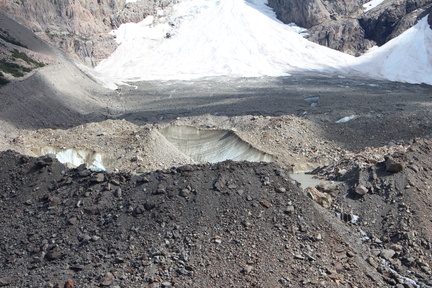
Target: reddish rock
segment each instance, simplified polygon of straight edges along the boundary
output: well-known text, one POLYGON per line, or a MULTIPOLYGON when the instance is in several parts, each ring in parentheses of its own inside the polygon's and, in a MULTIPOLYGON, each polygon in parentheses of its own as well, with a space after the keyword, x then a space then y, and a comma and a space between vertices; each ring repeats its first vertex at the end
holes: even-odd
POLYGON ((263 201, 261 202, 262 206, 263 206, 267 208, 269 208, 273 205, 269 202, 267 201, 263 201))
POLYGON ((69 280, 64 284, 64 288, 74 288, 74 284, 73 280, 69 280))

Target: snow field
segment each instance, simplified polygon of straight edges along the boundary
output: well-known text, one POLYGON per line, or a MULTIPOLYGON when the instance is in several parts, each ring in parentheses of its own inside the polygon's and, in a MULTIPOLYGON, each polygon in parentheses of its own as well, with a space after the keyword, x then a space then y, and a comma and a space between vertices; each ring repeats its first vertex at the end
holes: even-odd
MULTIPOLYGON (((351 73, 360 73, 370 77, 413 83, 423 83, 432 84, 432 31, 427 23, 426 18, 404 33, 381 47, 376 47, 363 56, 357 58, 313 43, 303 38, 304 30, 292 25, 286 25, 279 21, 271 8, 266 5, 266 0, 184 0, 166 11, 159 11, 158 16, 150 16, 139 23, 129 23, 121 25, 117 30, 112 32, 120 46, 109 58, 103 61, 96 67, 96 71, 117 83, 124 82, 154 80, 192 79, 211 76, 255 77, 266 76, 285 76, 294 71, 318 71, 347 75, 351 73)), ((379 5, 382 1, 375 0, 365 4, 369 10, 379 5)))

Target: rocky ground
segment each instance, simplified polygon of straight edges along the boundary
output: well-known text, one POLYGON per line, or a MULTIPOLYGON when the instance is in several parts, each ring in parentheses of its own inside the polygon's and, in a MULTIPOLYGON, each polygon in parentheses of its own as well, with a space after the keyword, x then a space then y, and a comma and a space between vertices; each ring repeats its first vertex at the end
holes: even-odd
POLYGON ((86 169, 85 165, 70 170, 50 156, 33 158, 10 151, 2 152, 0 156, 2 239, 1 285, 13 287, 68 287, 68 281, 79 287, 227 287, 419 287, 431 285, 430 225, 431 159, 431 140, 417 139, 406 145, 394 147, 394 153, 378 160, 372 154, 348 156, 333 165, 320 167, 313 173, 339 182, 324 182, 315 188, 301 189, 285 170, 274 164, 239 162, 225 162, 216 164, 186 165, 141 174, 97 172, 86 169))
POLYGON ((13 51, 12 38, 25 45, 22 52, 35 51, 50 65, 36 69, 0 88, 0 224, 0 286, 13 287, 345 287, 432 287, 430 196, 432 181, 432 140, 431 87, 357 78, 353 75, 323 75, 301 74, 278 78, 240 79, 203 79, 192 82, 147 82, 121 87, 114 91, 103 88, 95 77, 87 74, 56 50, 13 21, 7 20, 3 26, 13 51), (240 143, 272 156, 275 163, 225 162, 211 164, 199 162, 169 141, 164 127, 189 126, 205 131, 222 131, 240 143), (91 170, 85 165, 60 164, 52 155, 41 156, 41 149, 48 146, 58 150, 72 149, 102 154, 107 171, 91 170), (315 187, 301 187, 289 175, 293 171, 312 171, 323 182, 315 187))
MULTIPOLYGON (((121 101, 110 100, 109 111, 104 104, 98 113, 76 119, 84 122, 68 129, 69 123, 63 121, 63 129, 43 128, 52 114, 38 115, 34 123, 39 129, 17 129, 18 122, 8 122, 11 132, 3 136, 2 149, 22 152, 2 151, 0 168, 2 235, 0 284, 7 287, 131 287, 424 287, 431 286, 430 221, 429 217, 432 161, 428 86, 386 84, 356 85, 341 79, 344 93, 370 93, 369 101, 342 101, 332 89, 322 91, 316 105, 304 99, 318 92, 305 85, 290 100, 291 105, 283 105, 275 92, 276 113, 272 115, 235 115, 237 100, 227 96, 222 101, 231 101, 230 109, 222 109, 224 115, 216 115, 221 107, 212 109, 195 102, 196 107, 214 113, 188 116, 181 111, 190 111, 189 106, 173 106, 164 110, 156 109, 167 91, 159 91, 161 98, 157 101, 150 96, 142 103, 122 89, 121 101), (169 142, 162 133, 164 126, 192 126, 204 130, 222 130, 234 132, 243 141, 262 151, 275 156, 276 163, 225 162, 214 164, 200 164, 169 142), (85 166, 65 167, 50 156, 34 158, 44 146, 98 151, 108 159, 108 172, 88 170, 85 166), (313 170, 318 179, 336 180, 305 189, 288 176, 292 170, 313 170), (355 111, 359 117, 344 123, 334 123, 355 111), (418 98, 401 97, 413 88, 418 98), (385 90, 387 97, 375 98, 385 90), (375 94, 364 87, 378 89, 375 94)), ((10 110, 4 119, 27 119, 21 104, 16 106, 13 114, 10 110)), ((252 110, 263 105, 259 102, 238 106, 252 110)), ((262 114, 271 114, 272 105, 267 105, 262 114)), ((174 94, 170 99, 177 104, 174 94)), ((185 97, 179 92, 178 99, 185 97)))

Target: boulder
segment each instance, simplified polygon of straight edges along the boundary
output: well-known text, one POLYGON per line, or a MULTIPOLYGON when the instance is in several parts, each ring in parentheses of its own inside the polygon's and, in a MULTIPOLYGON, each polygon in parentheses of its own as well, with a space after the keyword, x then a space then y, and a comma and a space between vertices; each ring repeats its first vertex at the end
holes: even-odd
POLYGON ((331 203, 332 203, 332 199, 331 195, 327 193, 321 192, 317 189, 312 187, 308 187, 307 189, 306 187, 306 193, 309 197, 320 205, 326 208, 330 207, 331 203))
POLYGON ((403 165, 399 162, 396 161, 392 158, 388 156, 386 156, 385 159, 386 171, 389 172, 395 173, 399 172, 403 170, 403 165))

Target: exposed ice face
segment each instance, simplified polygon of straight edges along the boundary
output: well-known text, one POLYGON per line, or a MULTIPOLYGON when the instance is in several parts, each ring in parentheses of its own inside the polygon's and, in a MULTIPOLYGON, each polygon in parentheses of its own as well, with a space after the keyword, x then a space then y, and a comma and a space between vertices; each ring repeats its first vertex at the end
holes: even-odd
POLYGON ((248 143, 239 138, 234 132, 226 130, 200 130, 194 127, 186 126, 168 126, 160 130, 160 131, 165 138, 186 155, 199 163, 215 163, 225 161, 225 160, 262 162, 270 162, 274 161, 274 157, 253 147, 248 143))
POLYGON ((59 162, 65 164, 69 163, 76 167, 82 164, 86 164, 90 169, 97 170, 105 170, 108 162, 104 159, 103 155, 94 151, 88 150, 82 150, 70 148, 68 149, 59 149, 49 146, 41 147, 40 151, 37 151, 37 154, 41 155, 52 154, 57 158, 59 162))

